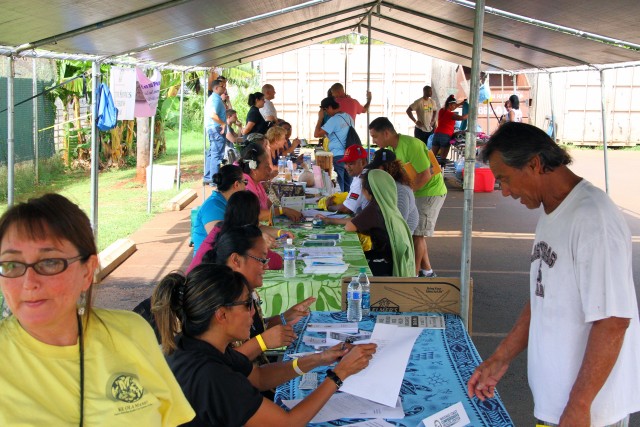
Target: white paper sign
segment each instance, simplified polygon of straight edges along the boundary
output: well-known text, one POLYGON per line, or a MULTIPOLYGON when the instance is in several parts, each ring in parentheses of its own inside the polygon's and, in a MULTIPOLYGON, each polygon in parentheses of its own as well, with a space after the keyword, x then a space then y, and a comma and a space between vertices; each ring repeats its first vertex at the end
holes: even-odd
POLYGON ((461 402, 459 402, 437 413, 426 418, 422 421, 425 427, 462 427, 470 424, 470 420, 461 402))
POLYGON ((135 68, 126 68, 112 67, 110 77, 110 88, 113 100, 115 105, 118 110, 118 120, 133 120, 134 116, 136 92, 136 72, 135 68))

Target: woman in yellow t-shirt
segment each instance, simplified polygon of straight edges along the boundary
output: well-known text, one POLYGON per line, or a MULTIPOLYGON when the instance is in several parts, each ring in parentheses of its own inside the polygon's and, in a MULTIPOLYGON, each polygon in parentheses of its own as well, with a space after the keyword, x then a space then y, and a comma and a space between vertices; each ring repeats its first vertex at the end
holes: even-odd
POLYGON ((0 322, 0 344, 4 363, 0 364, 0 388, 4 395, 0 418, 0 425, 110 426, 117 425, 174 426, 190 421, 194 414, 158 348, 153 332, 142 318, 131 312, 91 308, 92 281, 98 262, 97 251, 89 219, 76 205, 58 194, 48 194, 10 208, 0 219, 0 287, 11 314, 0 322))

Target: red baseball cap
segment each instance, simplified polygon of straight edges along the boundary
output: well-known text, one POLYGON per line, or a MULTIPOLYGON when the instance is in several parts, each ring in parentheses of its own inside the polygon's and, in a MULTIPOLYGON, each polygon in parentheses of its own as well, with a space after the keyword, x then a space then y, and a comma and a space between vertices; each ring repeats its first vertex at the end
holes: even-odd
POLYGON ((359 159, 367 159, 367 154, 366 150, 360 145, 352 145, 346 149, 345 153, 342 159, 337 162, 353 162, 359 159))

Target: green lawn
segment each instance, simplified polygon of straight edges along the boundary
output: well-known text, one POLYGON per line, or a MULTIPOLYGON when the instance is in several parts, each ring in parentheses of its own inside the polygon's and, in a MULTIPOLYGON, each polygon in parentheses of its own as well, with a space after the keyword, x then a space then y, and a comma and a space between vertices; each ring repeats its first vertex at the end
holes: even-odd
MULTIPOLYGON (((147 214, 147 192, 146 185, 135 181, 135 166, 124 169, 112 169, 100 172, 98 183, 98 251, 102 250, 118 239, 126 237, 135 231, 144 223, 163 210, 165 203, 180 192, 176 189, 153 193, 152 202, 152 214, 147 214)), ((46 174, 42 173, 39 185, 33 186, 32 164, 23 165, 16 171, 15 200, 19 202, 35 196, 50 192, 60 193, 80 205, 90 216, 90 172, 80 170, 66 171, 56 166, 49 168, 46 174)), ((197 132, 183 133, 181 166, 182 172, 181 190, 190 188, 194 181, 202 180, 203 158, 203 135, 197 132)), ((168 152, 155 162, 158 164, 177 165, 177 131, 165 131, 168 152)), ((6 193, 6 168, 1 172, 4 187, 2 191, 6 193)), ((0 204, 0 213, 5 211, 7 207, 6 201, 0 204)))

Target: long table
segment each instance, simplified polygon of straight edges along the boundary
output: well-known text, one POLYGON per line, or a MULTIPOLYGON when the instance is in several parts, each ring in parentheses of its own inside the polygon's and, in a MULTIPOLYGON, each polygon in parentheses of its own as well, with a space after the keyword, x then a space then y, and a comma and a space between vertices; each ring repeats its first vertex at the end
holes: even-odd
MULTIPOLYGON (((311 310, 324 311, 341 311, 341 278, 345 276, 356 276, 362 267, 366 268, 367 274, 371 273, 356 233, 352 232, 345 232, 343 226, 333 226, 329 225, 323 228, 312 228, 310 224, 290 229, 296 236, 294 244, 300 244, 304 238, 313 233, 340 233, 342 238, 339 244, 344 250, 343 260, 350 265, 346 272, 339 274, 303 274, 304 262, 296 261, 296 278, 284 278, 282 270, 266 271, 263 280, 263 286, 257 290, 263 302, 262 310, 265 316, 271 316, 276 315, 308 297, 315 296, 318 300, 311 306, 311 310)), ((287 224, 282 227, 288 229, 287 224)))
MULTIPOLYGON (((404 376, 401 392, 402 403, 406 418, 388 421, 399 427, 411 427, 422 426, 421 421, 427 417, 461 401, 473 427, 499 427, 514 426, 498 394, 492 399, 482 401, 467 396, 466 385, 468 380, 481 359, 459 316, 451 314, 439 314, 444 316, 446 328, 442 330, 438 329, 425 329, 417 339, 412 351, 404 376)), ((312 347, 306 345, 301 341, 308 322, 321 322, 325 323, 346 322, 346 312, 314 312, 310 316, 294 326, 299 339, 290 345, 285 354, 313 351, 312 347)), ((282 400, 305 398, 312 390, 299 390, 300 376, 278 387, 275 396, 276 403, 282 405, 282 400)), ((359 325, 360 329, 373 331, 375 316, 382 313, 375 313, 370 316, 366 316, 359 325)), ((320 424, 310 424, 316 426, 339 426, 366 420, 342 419, 320 424)), ((315 369, 319 374, 319 382, 323 380, 326 367, 315 369)), ((427 314, 425 313, 402 313, 406 314, 427 314)))

